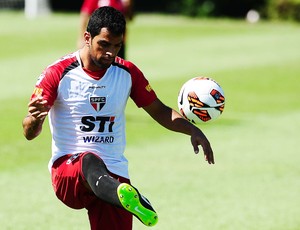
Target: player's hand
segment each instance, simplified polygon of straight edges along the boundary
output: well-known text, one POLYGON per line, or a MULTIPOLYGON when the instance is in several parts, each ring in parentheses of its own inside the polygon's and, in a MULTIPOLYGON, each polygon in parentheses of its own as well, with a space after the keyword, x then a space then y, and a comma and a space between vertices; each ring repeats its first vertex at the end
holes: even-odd
POLYGON ((199 147, 197 146, 201 145, 204 153, 205 160, 210 164, 214 164, 214 158, 213 151, 208 140, 201 130, 195 127, 195 128, 191 136, 191 142, 193 146, 195 154, 198 154, 199 152, 199 147))
POLYGON ((28 107, 28 112, 31 117, 35 120, 37 121, 41 121, 45 119, 45 118, 48 114, 49 109, 47 103, 47 101, 42 98, 44 97, 39 96, 34 98, 29 102, 28 107))
POLYGON ((47 101, 42 98, 44 97, 38 96, 34 98, 28 103, 28 115, 24 118, 22 123, 23 127, 23 132, 26 139, 31 140, 38 136, 41 132, 43 123, 45 119, 48 114, 49 108, 47 101))

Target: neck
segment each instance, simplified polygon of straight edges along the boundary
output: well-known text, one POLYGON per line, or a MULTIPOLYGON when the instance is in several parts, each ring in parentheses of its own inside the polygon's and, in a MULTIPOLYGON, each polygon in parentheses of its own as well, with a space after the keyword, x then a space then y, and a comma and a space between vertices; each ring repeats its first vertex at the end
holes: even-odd
POLYGON ((102 68, 99 66, 95 64, 90 55, 89 51, 89 47, 88 47, 85 45, 81 50, 80 48, 79 54, 81 61, 82 65, 86 70, 93 71, 93 72, 106 70, 108 68, 102 68))

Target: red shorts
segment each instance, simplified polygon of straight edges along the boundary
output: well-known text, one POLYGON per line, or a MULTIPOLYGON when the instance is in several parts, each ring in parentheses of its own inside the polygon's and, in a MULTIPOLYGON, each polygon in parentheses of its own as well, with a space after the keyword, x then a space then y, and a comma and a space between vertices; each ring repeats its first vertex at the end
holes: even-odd
MULTIPOLYGON (((109 204, 96 197, 92 191, 85 186, 86 181, 83 175, 82 168, 82 161, 83 157, 87 152, 83 153, 66 155, 56 160, 52 167, 52 184, 57 197, 66 205, 74 209, 80 209, 85 208, 87 209, 91 227, 91 230, 132 230, 132 214, 126 211, 125 210, 109 204)), ((123 183, 131 183, 128 179, 112 174, 110 175, 123 183)))

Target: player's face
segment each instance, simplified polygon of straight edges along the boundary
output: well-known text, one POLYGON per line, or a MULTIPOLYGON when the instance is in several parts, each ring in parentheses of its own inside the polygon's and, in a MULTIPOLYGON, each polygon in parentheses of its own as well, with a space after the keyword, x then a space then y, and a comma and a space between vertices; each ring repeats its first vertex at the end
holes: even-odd
POLYGON ((106 29, 108 28, 102 28, 99 34, 92 39, 91 38, 89 39, 90 43, 89 50, 90 57, 93 63, 92 64, 101 69, 107 68, 111 65, 118 53, 123 43, 123 35, 117 35, 117 36, 111 33, 106 29))

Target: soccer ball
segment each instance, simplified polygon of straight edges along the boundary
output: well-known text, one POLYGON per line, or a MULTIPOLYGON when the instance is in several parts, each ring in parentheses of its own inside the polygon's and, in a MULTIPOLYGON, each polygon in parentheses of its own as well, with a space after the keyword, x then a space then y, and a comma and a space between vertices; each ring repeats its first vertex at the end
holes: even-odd
POLYGON ((214 120, 219 117, 222 113, 224 109, 225 103, 225 99, 224 92, 220 85, 216 81, 211 78, 205 77, 197 77, 192 79, 191 79, 184 84, 181 89, 178 96, 178 107, 180 112, 186 119, 195 124, 209 121, 214 120))

